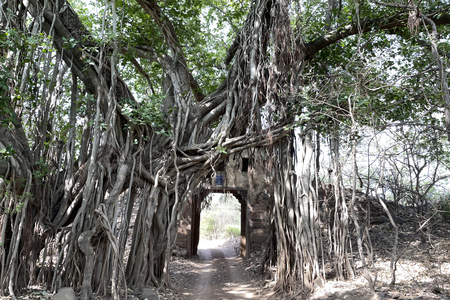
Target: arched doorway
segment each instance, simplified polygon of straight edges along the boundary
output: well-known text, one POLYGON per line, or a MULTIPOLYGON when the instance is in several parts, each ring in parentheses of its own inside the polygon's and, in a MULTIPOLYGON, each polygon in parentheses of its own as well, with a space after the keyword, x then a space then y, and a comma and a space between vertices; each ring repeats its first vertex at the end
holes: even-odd
POLYGON ((192 202, 191 213, 191 222, 190 231, 187 237, 188 238, 187 245, 187 256, 197 255, 198 246, 200 239, 200 231, 201 209, 201 202, 211 193, 230 193, 239 201, 241 213, 240 228, 240 255, 247 258, 250 252, 248 242, 248 204, 246 200, 247 196, 247 190, 227 189, 228 190, 220 189, 214 190, 207 190, 201 192, 199 196, 195 197, 192 202))

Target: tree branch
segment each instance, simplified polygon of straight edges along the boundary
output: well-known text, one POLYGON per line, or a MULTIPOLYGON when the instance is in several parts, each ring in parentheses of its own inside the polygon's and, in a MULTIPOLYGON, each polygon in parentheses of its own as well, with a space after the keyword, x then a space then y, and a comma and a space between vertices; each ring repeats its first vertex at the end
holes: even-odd
POLYGON ((412 1, 407 1, 409 2, 405 5, 394 3, 390 3, 379 1, 373 0, 371 0, 369 1, 380 6, 390 7, 394 8, 398 8, 408 10, 415 10, 417 9, 413 6, 409 5, 411 2, 412 1))
POLYGON ((164 14, 161 9, 158 5, 155 0, 136 0, 145 11, 148 15, 149 14, 161 29, 166 43, 169 47, 172 54, 172 59, 174 59, 174 63, 176 64, 180 63, 184 67, 187 74, 186 77, 189 82, 189 86, 190 86, 195 97, 198 102, 202 101, 206 96, 201 92, 200 87, 198 83, 194 78, 191 73, 188 69, 186 59, 176 33, 175 29, 172 24, 169 20, 164 14))
MULTIPOLYGON (((403 18, 399 19, 398 13, 392 16, 373 19, 369 19, 361 21, 360 27, 356 24, 348 24, 342 27, 335 29, 312 41, 304 45, 304 60, 311 60, 317 52, 337 42, 350 36, 358 34, 395 28, 403 28, 407 27, 407 15, 403 18)), ((450 24, 450 14, 444 14, 438 18, 431 12, 428 16, 429 20, 433 21, 437 25, 446 25, 450 24)), ((427 16, 422 14, 420 15, 427 16)))
POLYGON ((437 43, 439 34, 438 35, 437 27, 434 21, 423 14, 419 14, 424 23, 428 24, 431 28, 431 34, 429 34, 431 42, 431 51, 435 59, 436 65, 439 70, 440 80, 441 78, 441 83, 442 97, 445 104, 444 108, 445 112, 445 120, 448 140, 450 141, 450 98, 446 68, 444 62, 439 54, 437 43))

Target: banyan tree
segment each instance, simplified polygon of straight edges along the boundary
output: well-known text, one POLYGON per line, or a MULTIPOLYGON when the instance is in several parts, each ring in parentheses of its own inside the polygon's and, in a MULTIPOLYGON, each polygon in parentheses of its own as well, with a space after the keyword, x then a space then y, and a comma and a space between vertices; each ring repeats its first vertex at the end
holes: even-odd
MULTIPOLYGON (((354 271, 348 256, 348 225, 353 211, 345 202, 339 147, 341 140, 357 141, 356 124, 380 124, 373 115, 378 114, 387 120, 411 117, 415 108, 423 109, 429 103, 444 111, 448 122, 448 82, 446 72, 447 46, 439 43, 448 39, 449 4, 430 1, 309 1, 263 0, 242 1, 210 0, 163 1, 149 0, 106 1, 100 5, 66 0, 1 0, 0 17, 0 294, 14 297, 22 288, 35 283, 44 284, 52 291, 67 285, 80 289, 82 299, 90 299, 95 292, 121 298, 129 285, 137 288, 152 284, 159 287, 170 286, 169 263, 176 236, 179 217, 198 186, 213 173, 219 163, 245 151, 262 151, 268 164, 272 183, 271 231, 264 257, 263 273, 276 265, 277 290, 284 291, 314 289, 314 280, 324 280, 323 255, 333 255, 338 278, 351 277, 354 271), (406 42, 404 57, 415 73, 401 82, 409 87, 396 107, 403 115, 383 108, 396 100, 391 96, 400 85, 383 86, 390 76, 372 62, 389 49, 399 48, 406 42), (319 171, 320 141, 324 136, 330 141, 331 174, 335 197, 332 221, 325 225, 319 215, 319 171), (412 98, 414 79, 427 75, 431 83, 422 86, 427 97, 412 98), (208 27, 222 29, 224 40, 214 40, 208 27), (96 7, 98 20, 88 20, 88 11, 96 7), (132 211, 138 205, 136 219, 130 228, 132 211), (328 234, 330 243, 326 248, 322 242, 328 234), (422 65, 416 63, 421 52, 422 65), (414 108, 406 103, 415 100, 414 108)), ((365 241, 359 235, 361 258, 365 241)))

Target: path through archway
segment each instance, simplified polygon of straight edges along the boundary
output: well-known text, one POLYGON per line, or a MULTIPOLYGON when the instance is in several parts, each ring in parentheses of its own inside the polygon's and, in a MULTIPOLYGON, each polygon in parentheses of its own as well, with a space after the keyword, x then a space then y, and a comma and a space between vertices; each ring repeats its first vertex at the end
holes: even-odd
POLYGON ((198 253, 198 247, 200 240, 201 211, 202 203, 206 198, 206 197, 212 193, 226 193, 232 195, 234 199, 238 201, 240 205, 240 245, 239 254, 243 257, 248 257, 249 252, 248 237, 248 205, 245 199, 248 191, 233 189, 228 190, 220 189, 215 190, 210 190, 201 192, 201 197, 198 197, 193 200, 191 211, 191 229, 188 245, 188 256, 197 255, 198 253))

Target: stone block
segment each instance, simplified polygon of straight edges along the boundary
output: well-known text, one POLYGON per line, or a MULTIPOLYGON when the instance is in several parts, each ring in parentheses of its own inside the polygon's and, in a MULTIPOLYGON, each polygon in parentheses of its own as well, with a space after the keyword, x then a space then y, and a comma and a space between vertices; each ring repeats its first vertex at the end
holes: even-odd
POLYGON ((158 300, 158 296, 157 292, 153 289, 149 288, 144 288, 140 296, 140 299, 143 300, 158 300))
POLYGON ((75 293, 73 289, 69 287, 64 287, 60 289, 59 289, 57 293, 54 295, 52 299, 55 300, 75 300, 77 299, 75 295, 75 293))

